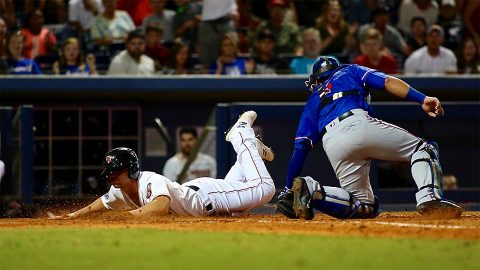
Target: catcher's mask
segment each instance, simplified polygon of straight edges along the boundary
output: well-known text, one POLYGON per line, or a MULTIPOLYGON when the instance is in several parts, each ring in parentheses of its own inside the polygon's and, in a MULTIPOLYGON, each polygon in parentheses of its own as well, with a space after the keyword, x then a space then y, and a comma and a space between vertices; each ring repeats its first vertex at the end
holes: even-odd
POLYGON ((123 147, 119 147, 113 149, 106 153, 103 164, 104 168, 100 175, 106 179, 108 179, 108 174, 120 170, 124 169, 128 169, 128 176, 132 179, 138 179, 140 172, 140 168, 138 158, 135 152, 128 148, 123 147))
POLYGON ((308 89, 313 92, 314 90, 314 86, 325 81, 340 65, 339 61, 334 57, 325 56, 327 57, 320 57, 314 64, 312 68, 312 72, 309 77, 309 78, 305 83, 308 89))

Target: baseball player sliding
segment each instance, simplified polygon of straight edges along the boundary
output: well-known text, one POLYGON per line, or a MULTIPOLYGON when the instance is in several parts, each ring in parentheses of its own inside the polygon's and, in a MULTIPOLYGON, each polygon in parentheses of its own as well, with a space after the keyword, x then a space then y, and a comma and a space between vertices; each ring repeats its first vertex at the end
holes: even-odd
POLYGON ((374 196, 370 183, 369 175, 371 159, 377 159, 395 161, 410 161, 412 175, 418 188, 416 195, 417 211, 422 215, 439 218, 458 218, 461 214, 462 208, 443 197, 442 186, 442 172, 439 161, 439 150, 436 142, 428 142, 411 134, 403 129, 370 116, 369 93, 371 89, 384 89, 394 95, 419 103, 427 114, 432 117, 442 116, 444 111, 438 98, 426 96, 399 79, 368 68, 356 65, 342 65, 333 57, 320 57, 314 65, 307 86, 312 92, 304 108, 297 131, 294 150, 289 166, 285 189, 279 196, 276 210, 291 218, 299 218, 310 219, 314 217, 313 208, 336 218, 375 218, 380 212, 378 199, 374 196), (340 188, 324 186, 310 177, 298 177, 308 154, 318 140, 321 140, 325 151, 340 183, 340 188))
POLYGON ((192 180, 182 185, 154 172, 140 171, 139 161, 135 152, 127 148, 116 148, 105 154, 103 174, 112 185, 108 192, 86 207, 63 216, 52 216, 51 219, 74 218, 93 212, 112 210, 124 210, 135 216, 160 216, 171 212, 179 215, 206 216, 215 213, 222 213, 243 212, 256 207, 262 206, 271 200, 275 192, 274 183, 262 159, 270 161, 274 159, 274 155, 270 148, 266 147, 255 135, 251 126, 258 115, 253 111, 247 111, 241 115, 238 120, 227 133, 226 140, 230 142, 237 154, 237 160, 224 179, 218 179, 203 177, 192 180))

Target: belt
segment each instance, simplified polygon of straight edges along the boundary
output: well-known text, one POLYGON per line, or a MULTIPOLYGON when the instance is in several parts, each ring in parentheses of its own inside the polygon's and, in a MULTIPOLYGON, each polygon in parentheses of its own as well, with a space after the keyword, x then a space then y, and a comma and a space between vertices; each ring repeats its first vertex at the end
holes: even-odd
MULTIPOLYGON (((198 186, 188 185, 187 187, 195 191, 196 193, 200 188, 198 186)), ((209 211, 213 210, 213 206, 212 203, 210 203, 205 206, 205 207, 208 212, 211 212, 209 211)))
POLYGON ((333 94, 333 96, 327 97, 325 96, 325 92, 322 92, 320 96, 321 101, 320 108, 320 109, 329 104, 333 102, 333 101, 342 97, 350 96, 355 95, 360 95, 360 93, 356 90, 350 90, 348 91, 338 92, 333 94))
MULTIPOLYGON (((338 117, 331 122, 333 122, 337 120, 338 118, 338 122, 340 122, 351 116, 355 115, 354 114, 352 111, 348 111, 342 114, 338 117)), ((327 131, 326 127, 324 127, 320 133, 320 138, 323 137, 323 136, 327 131)))

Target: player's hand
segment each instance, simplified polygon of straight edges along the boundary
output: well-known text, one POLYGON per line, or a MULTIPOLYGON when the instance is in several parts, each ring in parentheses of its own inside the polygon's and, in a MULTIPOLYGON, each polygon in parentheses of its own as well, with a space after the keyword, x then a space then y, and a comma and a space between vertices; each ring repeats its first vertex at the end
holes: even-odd
POLYGON ((61 220, 74 218, 76 216, 73 213, 61 215, 57 215, 52 213, 53 212, 48 211, 47 214, 49 220, 61 220))
POLYGON ((439 100, 435 97, 429 97, 427 96, 424 101, 422 105, 422 108, 429 116, 434 117, 442 116, 444 115, 444 111, 441 105, 439 100))
POLYGON ((94 55, 90 53, 89 53, 86 58, 86 61, 87 63, 90 67, 95 65, 96 61, 96 59, 94 55))

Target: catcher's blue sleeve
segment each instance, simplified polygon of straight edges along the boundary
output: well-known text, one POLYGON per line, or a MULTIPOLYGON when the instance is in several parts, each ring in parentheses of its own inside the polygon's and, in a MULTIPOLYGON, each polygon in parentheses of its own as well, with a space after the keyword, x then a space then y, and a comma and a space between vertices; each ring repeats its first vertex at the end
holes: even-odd
POLYGON ((302 169, 307 156, 310 150, 310 147, 306 148, 299 147, 295 149, 291 159, 289 163, 287 178, 287 180, 285 186, 286 188, 291 189, 292 187, 294 178, 300 175, 302 169))
POLYGON ((318 140, 320 135, 318 129, 318 116, 320 105, 320 99, 318 93, 312 93, 310 96, 304 108, 297 131, 294 149, 295 149, 289 164, 287 178, 285 187, 286 186, 289 190, 292 186, 294 178, 300 175, 304 163, 309 152, 313 148, 313 144, 318 140))
POLYGON ((386 79, 388 75, 376 70, 361 66, 357 66, 357 71, 361 80, 365 86, 366 86, 373 89, 382 90, 385 88, 385 79, 386 79))

